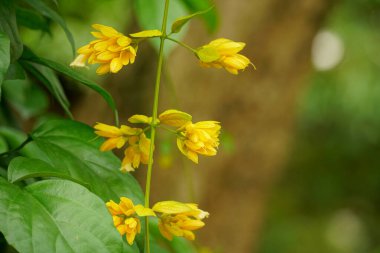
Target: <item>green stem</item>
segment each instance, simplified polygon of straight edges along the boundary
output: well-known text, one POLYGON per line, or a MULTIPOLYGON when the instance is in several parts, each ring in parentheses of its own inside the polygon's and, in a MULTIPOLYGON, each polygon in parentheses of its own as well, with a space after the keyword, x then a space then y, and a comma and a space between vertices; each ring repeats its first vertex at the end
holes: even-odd
MULTIPOLYGON (((163 19, 161 33, 162 31, 162 35, 160 38, 160 46, 158 60, 155 86, 154 97, 153 109, 152 113, 151 134, 150 152, 149 153, 148 168, 146 181, 145 198, 145 207, 148 208, 150 207, 150 192, 151 182, 153 163, 153 158, 155 135, 156 131, 157 119, 158 104, 160 83, 161 79, 161 75, 163 62, 163 53, 164 45, 166 37, 166 31, 168 12, 169 4, 169 0, 165 0, 165 6, 163 19)), ((145 222, 145 253, 150 253, 149 228, 149 219, 146 215, 145 222)))
POLYGON ((166 36, 166 40, 167 39, 176 43, 184 47, 194 53, 196 53, 196 50, 191 47, 188 45, 182 42, 170 37, 166 36))

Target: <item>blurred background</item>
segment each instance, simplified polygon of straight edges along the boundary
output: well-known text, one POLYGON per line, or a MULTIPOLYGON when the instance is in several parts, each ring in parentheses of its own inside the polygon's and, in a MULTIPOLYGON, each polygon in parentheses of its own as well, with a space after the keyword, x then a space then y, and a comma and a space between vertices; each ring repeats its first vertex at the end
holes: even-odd
MULTIPOLYGON (((201 208, 212 213, 205 228, 197 233, 199 237, 198 243, 203 252, 272 253, 380 253, 380 106, 380 0, 299 0, 233 1, 215 1, 215 10, 202 19, 195 20, 181 36, 187 44, 197 47, 219 37, 246 42, 247 46, 242 53, 250 58, 257 68, 256 72, 251 68, 235 77, 223 70, 205 69, 200 68, 195 57, 189 52, 170 43, 161 92, 160 111, 173 108, 189 112, 195 121, 217 119, 223 126, 220 151, 216 157, 201 159, 199 165, 195 165, 178 154, 173 137, 160 133, 153 179, 153 202, 165 199, 199 202, 201 208)), ((112 26, 126 34, 144 29, 159 29, 163 2, 155 1, 98 0, 60 1, 59 8, 75 38, 78 47, 91 41, 90 24, 99 23, 112 26)), ((131 114, 150 114, 151 110, 156 62, 155 45, 145 44, 140 47, 136 63, 122 70, 120 74, 101 77, 94 75, 94 68, 81 71, 104 86, 116 99, 123 124, 131 114)), ((48 110, 51 116, 63 114, 58 104, 43 91, 24 83, 19 85, 19 90, 3 87, 13 107, 26 122, 32 122, 48 110), (32 94, 39 100, 30 100, 28 94, 32 94)), ((76 119, 92 125, 96 122, 112 123, 112 112, 98 95, 88 90, 80 89, 69 80, 60 76, 72 105, 72 111, 76 119)), ((21 34, 25 43, 41 56, 67 64, 73 60, 69 44, 60 28, 52 24, 51 35, 23 27, 21 34)), ((171 0, 170 19, 184 15, 191 9, 201 9, 208 6, 207 1, 185 1, 171 0)), ((135 174, 144 185, 145 168, 141 167, 135 174)))

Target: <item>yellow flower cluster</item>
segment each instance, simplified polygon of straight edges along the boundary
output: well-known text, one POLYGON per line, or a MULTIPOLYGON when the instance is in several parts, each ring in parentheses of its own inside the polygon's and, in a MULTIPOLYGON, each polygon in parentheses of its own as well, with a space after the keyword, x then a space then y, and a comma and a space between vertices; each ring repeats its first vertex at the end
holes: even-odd
POLYGON ((96 134, 103 137, 108 139, 101 145, 100 150, 103 151, 108 151, 116 148, 120 149, 128 142, 129 146, 125 149, 124 154, 124 158, 122 162, 121 171, 126 172, 134 171, 135 169, 139 167, 140 163, 144 164, 148 164, 149 151, 150 147, 150 140, 145 135, 143 129, 139 128, 132 128, 123 124, 120 128, 113 126, 108 125, 101 123, 97 123, 94 127, 96 134))
POLYGON ((138 33, 130 34, 130 37, 124 35, 111 27, 99 24, 95 24, 91 26, 97 31, 90 32, 96 39, 78 49, 78 57, 69 65, 73 67, 85 67, 86 60, 90 64, 100 64, 96 71, 97 74, 102 75, 110 72, 115 73, 119 72, 122 67, 130 63, 133 64, 137 53, 138 45, 139 40, 150 37, 157 37, 161 36, 161 32, 156 30, 151 30, 143 31, 138 33))
POLYGON ((229 72, 233 74, 237 75, 239 70, 243 70, 250 64, 254 67, 250 60, 245 56, 238 53, 245 47, 245 43, 241 42, 235 42, 231 40, 223 38, 219 38, 210 42, 210 43, 201 47, 197 51, 197 55, 200 60, 201 66, 205 67, 224 68, 229 72))
POLYGON ((155 214, 150 208, 145 208, 141 205, 134 205, 131 199, 125 197, 121 197, 119 204, 118 204, 111 200, 106 203, 106 205, 113 218, 113 223, 116 228, 121 235, 126 235, 126 238, 129 244, 132 245, 134 241, 136 234, 139 234, 141 231, 141 222, 137 216, 155 216, 155 214))
POLYGON ((160 214, 158 215, 159 219, 159 228, 160 232, 166 239, 171 240, 173 239, 173 236, 183 237, 189 240, 194 240, 195 236, 192 231, 202 228, 205 224, 202 220, 210 215, 209 213, 202 210, 198 208, 197 204, 184 203, 173 201, 162 201, 164 202, 159 202, 152 207, 153 211, 160 214))
POLYGON ((177 145, 180 151, 187 157, 194 162, 198 164, 198 154, 208 156, 212 156, 216 155, 219 144, 219 136, 221 127, 219 122, 215 121, 201 121, 196 123, 192 123, 192 117, 188 114, 180 111, 174 110, 168 110, 163 113, 159 115, 160 123, 175 127, 177 128, 177 145))
POLYGON ((86 61, 90 64, 101 64, 97 69, 96 73, 101 75, 109 72, 116 73, 125 65, 130 63, 134 63, 138 44, 132 43, 132 39, 115 30, 114 28, 98 24, 91 25, 96 31, 90 33, 97 39, 78 49, 77 51, 79 55, 70 65, 79 67, 84 66, 86 61))
POLYGON ((173 236, 183 237, 190 240, 194 240, 195 236, 192 231, 202 228, 205 224, 202 220, 210 215, 209 213, 199 209, 196 204, 184 203, 173 201, 165 201, 156 203, 152 209, 143 207, 142 205, 134 205, 131 199, 122 196, 118 204, 111 200, 105 204, 106 205, 113 218, 114 225, 121 235, 126 235, 126 238, 129 244, 132 245, 137 234, 141 233, 141 223, 138 217, 149 216, 158 216, 159 220, 159 229, 162 236, 169 240, 173 240, 173 236))

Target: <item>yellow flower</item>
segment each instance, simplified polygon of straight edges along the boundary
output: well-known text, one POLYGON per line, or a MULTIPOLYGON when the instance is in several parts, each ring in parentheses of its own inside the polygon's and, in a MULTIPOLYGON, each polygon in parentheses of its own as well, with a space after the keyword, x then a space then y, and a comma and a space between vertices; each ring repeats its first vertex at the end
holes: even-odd
POLYGON ((124 146, 126 142, 127 142, 129 137, 139 134, 142 130, 138 128, 133 128, 123 125, 119 128, 115 126, 111 126, 106 124, 101 123, 97 123, 94 127, 95 131, 96 134, 102 137, 109 138, 101 145, 100 150, 103 151, 108 151, 117 148, 119 149, 124 146))
POLYGON ((224 68, 229 72, 236 75, 239 70, 243 70, 250 64, 254 67, 250 60, 245 56, 238 53, 245 47, 245 43, 241 42, 235 42, 228 39, 220 38, 210 42, 210 43, 201 47, 197 51, 197 55, 200 60, 201 66, 205 67, 224 68))
POLYGON ((88 44, 78 49, 77 51, 79 55, 70 65, 76 67, 84 67, 86 61, 90 64, 101 64, 97 69, 96 73, 100 75, 105 74, 109 72, 116 73, 124 66, 134 62, 136 57, 137 45, 132 43, 132 39, 120 33, 111 27, 98 24, 91 25, 96 31, 90 33, 97 39, 92 41, 88 44))
POLYGON ((214 156, 217 152, 217 148, 219 144, 219 136, 221 128, 218 121, 202 121, 194 124, 190 122, 179 129, 179 136, 177 139, 177 145, 180 151, 191 160, 196 163, 198 163, 198 154, 209 156, 214 156))
POLYGON ((201 220, 209 216, 209 213, 202 210, 198 208, 196 204, 190 204, 173 201, 163 201, 155 204, 152 209, 156 212, 161 213, 159 217, 159 228, 160 232, 166 239, 171 240, 173 239, 173 236, 179 236, 184 237, 189 240, 194 240, 195 236, 192 231, 199 229, 206 224, 201 220))
POLYGON ((122 162, 121 172, 128 172, 133 171, 137 168, 139 167, 140 163, 147 164, 148 164, 149 157, 150 143, 150 139, 147 138, 144 133, 142 133, 138 136, 134 136, 129 138, 129 145, 124 152, 125 156, 122 162))
POLYGON ((111 200, 105 204, 111 214, 113 219, 113 223, 116 228, 121 235, 126 235, 126 238, 129 244, 132 245, 134 241, 136 234, 139 234, 141 231, 141 225, 140 220, 135 216, 155 216, 155 214, 150 208, 146 208, 141 205, 134 205, 131 199, 125 197, 121 197, 119 204, 118 204, 111 200))

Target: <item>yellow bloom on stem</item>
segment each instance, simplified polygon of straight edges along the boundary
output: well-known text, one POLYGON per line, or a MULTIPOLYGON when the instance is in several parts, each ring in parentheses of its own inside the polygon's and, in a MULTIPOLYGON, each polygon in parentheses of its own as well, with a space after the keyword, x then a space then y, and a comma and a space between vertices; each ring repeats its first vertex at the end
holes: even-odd
POLYGON ((121 235, 126 235, 126 238, 129 244, 132 245, 134 241, 136 234, 139 234, 141 231, 141 222, 137 216, 155 216, 155 213, 150 208, 146 208, 141 205, 134 205, 131 199, 125 197, 121 197, 119 204, 118 204, 111 200, 105 204, 111 214, 113 219, 113 223, 116 228, 121 235))
POLYGON ((194 124, 190 122, 179 129, 179 136, 177 139, 177 145, 180 151, 191 160, 196 163, 198 163, 198 154, 209 156, 214 156, 217 152, 217 148, 219 144, 219 136, 221 127, 218 121, 202 121, 194 124))
POLYGON ((88 44, 78 49, 77 51, 79 55, 69 66, 80 67, 85 66, 86 61, 90 64, 101 64, 97 69, 96 73, 100 75, 105 74, 109 72, 116 73, 125 65, 134 63, 137 49, 137 44, 132 44, 132 39, 120 33, 113 28, 108 26, 97 24, 91 25, 96 31, 90 33, 97 39, 92 41, 88 44))
POLYGON ((224 68, 229 72, 233 74, 237 75, 239 70, 244 70, 250 63, 255 69, 255 67, 247 57, 238 53, 245 47, 245 43, 241 42, 235 42, 231 40, 223 38, 219 38, 210 42, 210 43, 201 47, 197 51, 197 55, 200 60, 201 66, 205 67, 224 68))
POLYGON ((161 213, 159 217, 159 228, 160 232, 166 239, 171 240, 173 239, 173 236, 177 236, 184 237, 189 240, 194 240, 195 236, 192 231, 202 228, 206 224, 201 220, 209 216, 209 213, 202 210, 198 208, 197 204, 192 204, 184 203, 173 201, 163 201, 155 204, 152 209, 156 212, 161 213))
POLYGON ((140 163, 147 164, 148 164, 149 158, 150 143, 150 139, 147 138, 144 133, 142 133, 138 136, 134 136, 129 138, 128 143, 129 141, 129 145, 124 152, 125 156, 122 162, 121 172, 128 172, 133 171, 137 168, 139 167, 140 163))
POLYGON ((130 137, 140 133, 142 130, 138 128, 133 128, 123 125, 119 128, 115 126, 111 126, 106 124, 101 123, 97 123, 94 127, 96 135, 107 138, 107 140, 101 145, 100 150, 103 151, 108 151, 117 148, 119 149, 124 146, 128 139, 130 137))

